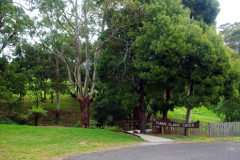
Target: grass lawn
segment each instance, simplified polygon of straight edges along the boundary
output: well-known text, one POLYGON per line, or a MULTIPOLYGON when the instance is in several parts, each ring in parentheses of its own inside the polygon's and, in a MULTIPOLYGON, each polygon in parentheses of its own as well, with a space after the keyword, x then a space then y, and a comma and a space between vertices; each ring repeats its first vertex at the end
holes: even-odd
POLYGON ((121 147, 128 144, 133 143, 140 142, 143 140, 129 135, 104 130, 96 129, 67 128, 47 128, 30 126, 10 125, 0 125, 0 159, 4 159, 8 160, 11 159, 47 159, 67 155, 81 154, 100 150, 104 150, 121 147))
POLYGON ((172 139, 176 141, 176 143, 200 143, 217 142, 240 142, 240 137, 215 137, 199 136, 195 136, 193 135, 189 137, 184 136, 180 135, 156 135, 154 136, 158 136, 166 138, 172 139))
MULTIPOLYGON (((62 95, 61 93, 60 98, 60 106, 62 110, 79 111, 79 102, 69 95, 68 94, 62 95)), ((54 99, 53 103, 51 103, 50 96, 51 95, 47 95, 47 100, 43 101, 45 102, 40 102, 39 100, 39 104, 43 107, 47 109, 56 109, 56 96, 54 93, 54 99)), ((29 94, 25 96, 24 101, 25 102, 24 105, 25 108, 31 108, 31 107, 36 105, 35 98, 35 96, 34 96, 29 93, 29 94)))
MULTIPOLYGON (((198 108, 194 108, 192 112, 192 121, 196 121, 209 122, 220 122, 221 120, 216 114, 209 110, 205 107, 200 107, 198 108)), ((176 119, 180 119, 184 120, 186 116, 187 109, 183 107, 178 107, 180 108, 175 108, 174 111, 169 111, 168 113, 168 117, 171 118, 176 119)))

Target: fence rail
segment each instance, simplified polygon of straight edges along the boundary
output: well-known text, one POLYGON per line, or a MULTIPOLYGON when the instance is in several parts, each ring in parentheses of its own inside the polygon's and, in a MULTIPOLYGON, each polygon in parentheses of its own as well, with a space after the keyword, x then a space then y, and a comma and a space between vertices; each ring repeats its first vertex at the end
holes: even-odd
MULTIPOLYGON (((196 135, 201 136, 205 134, 205 127, 207 124, 207 122, 201 122, 200 120, 199 128, 189 128, 190 130, 190 134, 192 135, 196 135)), ((167 129, 169 130, 168 133, 173 134, 184 135, 184 130, 186 129, 179 127, 168 127, 167 129)), ((171 119, 169 120, 177 123, 185 123, 185 120, 174 119, 171 119)))
MULTIPOLYGON (((240 122, 229 122, 215 123, 201 122, 200 120, 200 123, 199 128, 190 128, 190 134, 193 135, 201 136, 220 137, 227 137, 240 136, 240 122)), ((140 123, 140 121, 134 120, 126 120, 124 121, 115 121, 115 125, 122 126, 125 130, 136 129, 136 125, 137 127, 140 123)), ((178 127, 166 127, 166 134, 184 135, 184 128, 178 127)), ((171 121, 178 123, 185 123, 185 120, 173 119, 168 119, 171 121)), ((146 121, 146 124, 150 124, 147 126, 151 127, 151 121, 146 121)))
POLYGON ((231 137, 236 136, 240 136, 240 122, 225 122, 221 123, 210 123, 208 124, 208 128, 207 135, 213 137, 227 137, 227 136, 231 137))

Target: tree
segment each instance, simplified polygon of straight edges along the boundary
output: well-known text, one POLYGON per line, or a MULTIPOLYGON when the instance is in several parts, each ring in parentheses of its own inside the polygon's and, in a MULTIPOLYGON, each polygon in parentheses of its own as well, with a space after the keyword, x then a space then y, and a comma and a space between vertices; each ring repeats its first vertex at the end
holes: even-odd
MULTIPOLYGON (((225 80, 228 78, 230 66, 229 61, 229 56, 226 51, 222 41, 221 37, 217 35, 214 28, 210 27, 205 31, 199 32, 193 31, 193 33, 189 40, 189 44, 192 44, 192 47, 186 55, 183 61, 182 70, 180 76, 184 80, 186 88, 183 91, 181 95, 182 105, 187 108, 186 123, 190 123, 191 119, 191 111, 193 107, 197 107, 203 105, 207 107, 212 105, 216 105, 219 101, 219 97, 223 94, 225 80)), ((185 134, 189 136, 189 131, 185 134)))
POLYGON ((239 113, 240 109, 240 98, 239 94, 240 84, 240 60, 239 55, 235 52, 228 48, 227 47, 227 52, 230 53, 231 57, 230 61, 231 63, 231 67, 230 67, 228 76, 225 81, 223 94, 221 96, 219 104, 213 107, 211 107, 212 110, 217 113, 220 118, 222 118, 222 120, 228 122, 239 121, 240 119, 239 113))
POLYGON ((19 112, 21 112, 23 102, 23 98, 26 93, 26 85, 27 81, 25 73, 19 72, 19 66, 16 62, 12 61, 10 64, 7 59, 4 55, 3 57, 0 58, 0 68, 1 66, 0 75, 1 75, 0 82, 0 99, 5 101, 4 105, 3 103, 3 108, 6 108, 7 112, 7 114, 11 119, 16 117, 17 116, 19 112), (16 95, 20 95, 17 98, 16 95))
POLYGON ((190 17, 198 21, 204 21, 207 25, 215 24, 215 20, 220 10, 219 5, 220 7, 218 0, 182 0, 183 5, 189 8, 191 11, 190 17))
MULTIPOLYGON (((142 25, 142 20, 144 16, 144 5, 136 1, 126 1, 125 5, 118 10, 111 10, 105 14, 107 18, 106 23, 111 29, 116 23, 116 19, 118 19, 118 23, 125 24, 125 27, 120 29, 119 31, 114 34, 112 39, 106 44, 102 50, 102 53, 99 60, 98 77, 100 81, 104 86, 104 95, 102 101, 110 101, 110 99, 117 99, 121 109, 126 111, 128 115, 127 118, 131 119, 132 115, 131 112, 133 112, 133 120, 140 120, 140 124, 139 128, 141 132, 145 132, 145 95, 144 82, 138 75, 138 69, 133 65, 136 58, 136 54, 132 45, 135 40, 137 35, 140 34, 139 29, 142 25), (114 91, 115 95, 112 95, 114 91)), ((110 30, 105 30, 108 32, 110 30)), ((104 38, 109 38, 105 36, 104 38)))
MULTIPOLYGON (((190 17, 198 21, 202 21, 203 23, 200 24, 203 29, 203 30, 207 30, 206 25, 204 24, 210 25, 215 24, 215 20, 220 10, 219 7, 219 2, 216 0, 199 0, 195 1, 191 0, 183 0, 182 2, 186 7, 190 8, 191 12, 191 13, 190 17)), ((192 109, 188 108, 186 116, 186 123, 188 123, 190 121, 191 117, 191 110, 192 109)), ((188 130, 189 131, 187 128, 186 131, 188 130)), ((190 94, 189 92, 188 94, 190 94)), ((192 93, 193 95, 193 92, 192 93)))
POLYGON ((149 100, 152 104, 156 112, 160 110, 163 114, 163 119, 167 119, 167 114, 168 110, 172 110, 174 106, 173 100, 174 94, 179 83, 179 79, 177 78, 181 64, 181 59, 186 54, 186 50, 190 47, 186 44, 189 33, 188 32, 188 27, 191 23, 189 16, 189 12, 183 8, 180 1, 154 1, 146 7, 146 15, 143 21, 143 25, 141 28, 141 33, 136 39, 134 43, 134 47, 136 55, 136 60, 134 64, 139 71, 138 74, 146 83, 147 92, 147 96, 149 100))
POLYGON ((229 47, 235 51, 240 55, 240 22, 236 22, 233 24, 229 24, 231 23, 224 24, 219 27, 221 29, 220 33, 223 35, 224 41, 229 47))
MULTIPOLYGON (((49 28, 51 32, 47 33, 48 32, 39 33, 38 35, 41 39, 46 50, 51 53, 57 56, 65 65, 68 72, 68 77, 70 82, 72 86, 72 89, 79 102, 80 106, 81 116, 81 127, 86 128, 90 126, 89 121, 89 106, 93 101, 96 83, 97 65, 97 61, 99 56, 100 50, 103 45, 107 40, 103 41, 99 40, 95 41, 94 45, 91 44, 91 40, 96 34, 98 35, 104 31, 105 27, 104 10, 108 10, 111 8, 118 8, 115 6, 121 6, 122 2, 110 1, 106 1, 106 3, 98 4, 94 1, 85 0, 80 5, 78 0, 73 1, 71 0, 66 1, 62 0, 56 1, 48 1, 44 0, 38 1, 32 0, 33 4, 38 7, 43 18, 42 23, 45 25, 41 28, 49 28), (54 46, 49 45, 44 42, 45 35, 50 34, 55 32, 65 34, 69 41, 62 39, 62 47, 66 50, 60 50, 54 46), (68 51, 72 51, 72 59, 63 53, 68 50, 68 51)), ((112 34, 118 30, 113 30, 109 29, 112 32, 108 32, 110 39, 112 34)), ((119 28, 124 26, 118 26, 119 28)))
POLYGON ((42 116, 46 116, 47 115, 47 111, 46 110, 45 111, 43 107, 39 106, 40 107, 32 107, 32 109, 29 109, 28 117, 29 116, 34 115, 34 122, 35 126, 38 126, 39 117, 42 116))
POLYGON ((18 43, 21 38, 21 36, 27 33, 30 33, 33 27, 33 20, 32 22, 28 15, 26 15, 24 11, 21 7, 15 6, 13 0, 1 0, 0 3, 0 45, 1 43, 0 50, 0 54, 2 53, 4 49, 8 46, 10 46, 14 47, 18 43))

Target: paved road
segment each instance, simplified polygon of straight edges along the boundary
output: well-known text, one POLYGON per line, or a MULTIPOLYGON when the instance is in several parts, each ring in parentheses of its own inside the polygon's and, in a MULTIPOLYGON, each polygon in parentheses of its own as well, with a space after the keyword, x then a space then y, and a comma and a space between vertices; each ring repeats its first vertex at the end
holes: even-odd
POLYGON ((166 144, 152 145, 135 147, 131 148, 127 148, 116 150, 110 151, 100 152, 78 156, 66 159, 67 160, 240 160, 240 143, 194 143, 190 144, 166 144))

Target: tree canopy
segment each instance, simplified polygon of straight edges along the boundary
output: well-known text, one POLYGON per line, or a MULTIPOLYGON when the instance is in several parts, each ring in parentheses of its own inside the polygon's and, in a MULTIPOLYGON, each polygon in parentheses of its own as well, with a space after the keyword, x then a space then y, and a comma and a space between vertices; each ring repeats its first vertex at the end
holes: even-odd
POLYGON ((32 21, 29 16, 25 14, 24 9, 20 7, 14 5, 13 0, 1 0, 0 3, 0 55, 4 49, 8 46, 13 46, 11 47, 17 46, 17 44, 24 34, 30 33, 33 29, 34 26, 32 21))
POLYGON ((221 30, 220 32, 223 36, 225 42, 228 46, 239 54, 240 54, 240 22, 235 22, 237 23, 229 24, 231 23, 224 24, 219 27, 221 30))
POLYGON ((215 24, 215 20, 220 10, 220 5, 218 1, 219 0, 183 0, 182 3, 191 10, 191 18, 200 21, 204 21, 207 25, 215 24))

